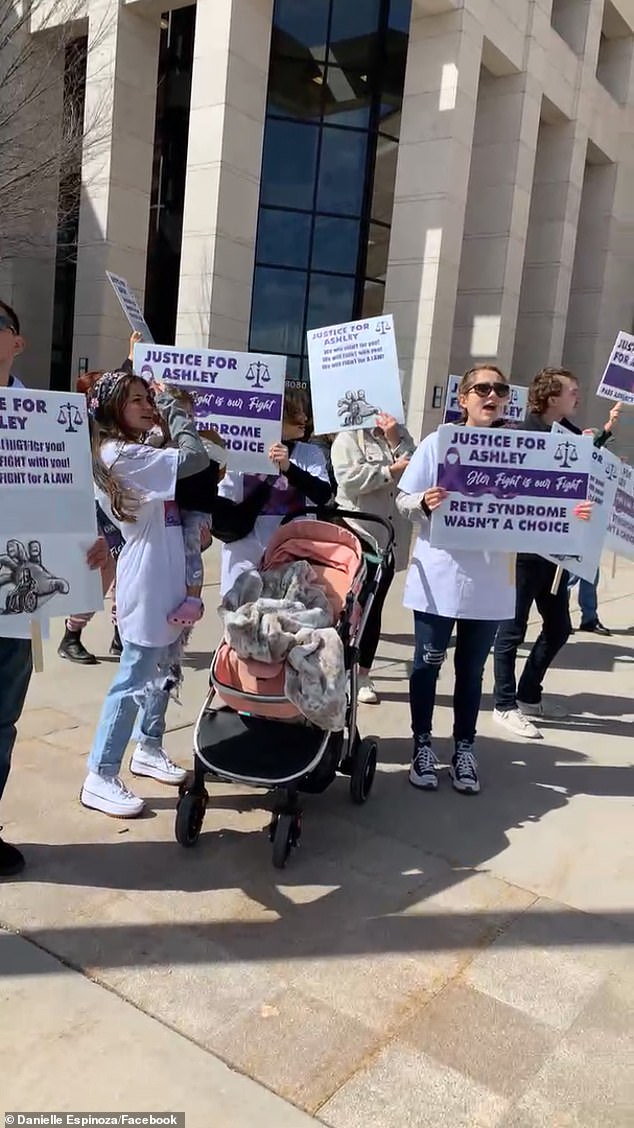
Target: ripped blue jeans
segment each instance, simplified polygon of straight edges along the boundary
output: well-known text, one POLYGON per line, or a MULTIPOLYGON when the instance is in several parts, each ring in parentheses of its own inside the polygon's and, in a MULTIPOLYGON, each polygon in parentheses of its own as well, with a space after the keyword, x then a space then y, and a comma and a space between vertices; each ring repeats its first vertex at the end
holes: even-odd
POLYGON ((88 761, 89 771, 110 777, 118 775, 125 752, 137 722, 135 737, 144 747, 160 749, 165 729, 165 716, 170 697, 169 681, 175 678, 182 651, 182 639, 166 648, 143 647, 124 640, 122 653, 115 677, 106 695, 88 761))
POLYGON ((410 684, 410 705, 414 737, 432 733, 432 722, 438 676, 456 624, 456 644, 454 657, 455 679, 453 700, 454 718, 453 736, 456 742, 464 740, 471 742, 475 739, 477 720, 481 702, 483 670, 497 632, 498 622, 447 618, 424 612, 415 611, 415 652, 410 684))

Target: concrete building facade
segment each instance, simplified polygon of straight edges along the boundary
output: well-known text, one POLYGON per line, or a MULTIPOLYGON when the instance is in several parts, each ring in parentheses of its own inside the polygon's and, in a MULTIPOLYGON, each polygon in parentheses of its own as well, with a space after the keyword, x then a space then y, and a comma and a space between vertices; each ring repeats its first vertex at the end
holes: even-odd
MULTIPOLYGON (((633 329, 634 311, 634 0, 256 0, 199 0, 194 8, 166 11, 155 0, 88 0, 81 26, 87 37, 85 108, 106 107, 105 140, 84 158, 73 287, 72 355, 67 348, 66 380, 81 367, 112 367, 126 351, 127 329, 104 275, 107 269, 127 277, 141 299, 157 340, 289 353, 289 375, 306 378, 305 329, 383 310, 394 314, 410 427, 417 436, 437 426, 445 378, 481 360, 492 360, 523 384, 543 365, 565 363, 582 379, 584 423, 600 422, 609 405, 593 395, 617 331, 633 329)), ((56 280, 48 263, 4 265, 1 289, 21 307, 34 344, 29 380, 47 383, 56 280), (37 310, 29 296, 37 275, 37 310)), ((628 446, 634 431, 625 423, 622 434, 628 446)))

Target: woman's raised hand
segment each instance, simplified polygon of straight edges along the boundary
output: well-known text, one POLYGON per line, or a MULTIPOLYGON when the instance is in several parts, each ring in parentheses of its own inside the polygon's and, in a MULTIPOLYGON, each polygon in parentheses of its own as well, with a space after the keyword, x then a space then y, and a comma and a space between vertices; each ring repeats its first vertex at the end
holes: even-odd
POLYGON ((448 496, 448 491, 442 487, 436 486, 426 491, 423 496, 422 501, 429 512, 432 512, 442 504, 448 496))
POLYGON ((383 433, 391 447, 396 447, 400 440, 401 436, 399 424, 394 417, 384 412, 379 412, 376 417, 376 423, 378 427, 383 433))
POLYGON ((290 460, 288 448, 281 442, 272 445, 269 450, 268 456, 273 463, 277 466, 280 473, 285 474, 288 470, 290 464, 290 460))
POLYGON ((134 348, 137 343, 141 342, 142 338, 142 333, 138 331, 134 331, 131 335, 129 341, 129 360, 133 361, 134 357, 134 348))

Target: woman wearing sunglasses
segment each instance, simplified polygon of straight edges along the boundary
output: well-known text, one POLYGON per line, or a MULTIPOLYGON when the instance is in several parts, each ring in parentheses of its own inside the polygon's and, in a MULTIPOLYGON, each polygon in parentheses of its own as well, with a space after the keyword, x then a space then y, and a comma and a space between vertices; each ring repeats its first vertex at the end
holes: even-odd
MULTIPOLYGON (((404 605, 414 611, 415 651, 410 684, 410 701, 414 747, 409 783, 425 791, 438 789, 438 762, 432 746, 432 721, 438 677, 453 631, 456 626, 454 706, 454 751, 449 770, 454 789, 464 794, 477 794, 480 789, 474 745, 481 695, 483 671, 500 621, 513 618, 515 607, 515 586, 509 553, 441 549, 429 544, 430 515, 447 498, 447 491, 437 485, 438 433, 431 434, 422 441, 402 477, 397 505, 401 513, 421 522, 405 586, 404 605)), ((511 389, 505 376, 496 366, 486 365, 470 369, 461 380, 458 396, 465 426, 478 427, 500 426, 511 389)))

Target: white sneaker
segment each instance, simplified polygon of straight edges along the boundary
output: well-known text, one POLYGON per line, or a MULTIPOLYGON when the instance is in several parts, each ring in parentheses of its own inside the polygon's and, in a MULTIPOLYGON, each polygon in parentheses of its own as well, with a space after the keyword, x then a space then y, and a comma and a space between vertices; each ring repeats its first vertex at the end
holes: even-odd
POLYGON ((116 818, 130 818, 137 817, 142 811, 144 807, 144 801, 127 789, 119 777, 106 777, 93 772, 89 772, 84 783, 80 796, 80 801, 85 807, 96 810, 116 818))
POLYGON ((367 705, 379 703, 379 698, 374 686, 369 676, 363 676, 359 678, 357 698, 358 702, 367 705))
POLYGON ((418 789, 434 791, 438 789, 438 777, 437 773, 438 761, 432 749, 430 734, 426 734, 415 739, 415 749, 409 773, 409 782, 418 789))
POLYGON ((145 746, 139 743, 134 750, 130 765, 130 770, 133 775, 138 776, 148 777, 169 785, 178 785, 185 779, 187 774, 186 770, 173 763, 168 757, 163 749, 145 746))
POLYGON ((494 709, 493 714, 494 721, 504 727, 515 735, 528 739, 540 739, 544 737, 540 731, 518 707, 517 709, 503 710, 494 709))
POLYGON ((516 706, 525 716, 546 719, 558 720, 567 718, 568 714, 565 709, 549 699, 543 699, 538 704, 531 704, 518 701, 516 706))

